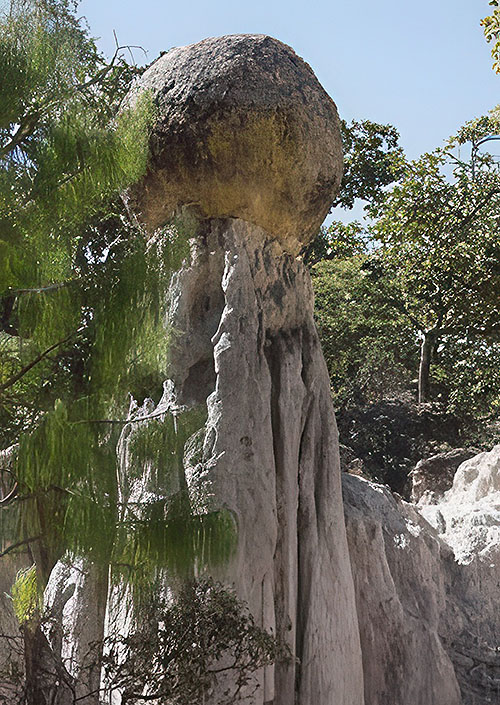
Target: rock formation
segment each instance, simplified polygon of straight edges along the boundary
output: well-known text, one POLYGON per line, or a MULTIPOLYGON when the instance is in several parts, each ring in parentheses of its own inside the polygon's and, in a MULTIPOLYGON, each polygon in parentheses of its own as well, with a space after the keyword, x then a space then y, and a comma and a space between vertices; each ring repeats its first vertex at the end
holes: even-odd
MULTIPOLYGON (((201 405, 207 407, 202 456, 187 472, 191 491, 208 499, 212 508, 229 509, 237 525, 238 543, 237 553, 219 577, 234 586, 259 623, 288 645, 293 658, 289 664, 277 664, 259 673, 259 689, 252 699, 253 705, 302 703, 363 705, 361 650, 342 506, 337 431, 330 396, 329 380, 313 319, 313 295, 308 271, 296 255, 318 230, 340 184, 343 163, 337 110, 309 67, 289 47, 267 36, 241 36, 213 39, 165 53, 144 74, 129 96, 131 105, 147 90, 157 108, 157 121, 152 132, 150 165, 143 181, 127 193, 127 204, 150 235, 172 219, 192 236, 192 258, 172 280, 170 323, 178 333, 171 353, 170 378, 154 416, 201 405)), ((163 478, 134 478, 127 460, 128 428, 122 436, 121 500, 139 501, 153 491, 157 497, 166 490, 163 478)), ((64 632, 81 631, 80 644, 62 643, 61 654, 75 654, 76 674, 86 669, 79 656, 91 642, 83 604, 71 597, 63 614, 64 632)), ((49 585, 50 604, 63 604, 62 593, 76 574, 58 566, 49 585)), ((73 587, 75 596, 89 594, 83 576, 73 587)))
POLYGON ((214 218, 235 217, 260 226, 271 236, 285 242, 287 251, 295 253, 316 234, 328 211, 339 186, 342 173, 342 151, 336 106, 319 83, 310 67, 287 46, 265 35, 233 35, 208 39, 194 45, 172 49, 151 65, 130 93, 129 104, 133 105, 145 90, 152 95, 158 114, 151 140, 150 166, 144 179, 129 194, 130 206, 150 231, 164 224, 180 205, 195 204, 204 217, 214 218))
MULTIPOLYGON (((164 394, 156 408, 150 400, 142 411, 164 419, 182 409, 207 407, 200 452, 186 454, 186 476, 192 496, 202 496, 208 507, 228 509, 238 527, 237 552, 219 574, 247 602, 258 624, 274 631, 289 647, 296 660, 263 669, 251 705, 485 705, 500 702, 498 637, 500 621, 496 607, 499 579, 498 533, 500 448, 467 461, 458 468, 452 488, 432 505, 405 503, 385 488, 344 472, 344 505, 342 499, 338 441, 328 376, 313 319, 313 298, 309 274, 297 254, 318 230, 341 179, 340 136, 336 108, 309 68, 288 46, 266 36, 236 35, 168 51, 145 72, 130 94, 131 105, 147 90, 157 107, 157 120, 152 134, 150 164, 144 179, 127 194, 127 203, 149 236, 158 237, 173 215, 192 236, 191 258, 173 278, 170 290, 170 323, 177 330, 164 394)), ((89 649, 113 620, 126 629, 128 604, 109 591, 105 580, 83 563, 72 567, 60 562, 51 575, 46 597, 56 621, 47 637, 55 656, 68 666, 82 705, 97 705, 98 695, 82 697, 99 683, 99 675, 86 661, 89 649)), ((129 461, 130 426, 125 428, 120 443, 120 500, 124 502, 168 494, 168 483, 154 467, 142 476, 133 473, 129 461)))
POLYGON ((409 474, 412 481, 411 502, 429 504, 439 501, 447 490, 451 488, 456 471, 461 464, 477 455, 479 451, 475 449, 456 448, 450 451, 439 453, 430 457, 420 460, 415 467, 409 474))
POLYGON ((129 205, 151 232, 180 210, 183 223, 190 222, 195 241, 192 262, 174 279, 172 317, 176 329, 183 332, 176 339, 171 363, 171 385, 161 404, 187 406, 206 403, 208 412, 202 461, 191 470, 191 482, 213 498, 213 504, 231 510, 238 528, 238 553, 225 573, 261 624, 287 642, 298 663, 266 669, 254 704, 290 705, 296 699, 302 703, 358 705, 362 702, 361 656, 353 589, 342 510, 337 434, 329 390, 329 381, 313 319, 313 299, 309 276, 302 262, 293 256, 317 231, 341 182, 342 161, 337 110, 309 68, 289 47, 269 37, 241 35, 213 39, 166 53, 146 71, 133 91, 132 102, 144 89, 151 92, 159 114, 152 138, 152 158, 144 181, 129 194, 129 205))
POLYGON ((400 705, 483 705, 500 702, 500 616, 498 609, 500 574, 499 500, 500 476, 500 446, 489 453, 481 453, 458 467, 452 487, 437 504, 411 505, 396 497, 386 488, 349 475, 343 475, 345 510, 350 553, 356 589, 365 682, 365 705, 384 705, 391 702, 400 705), (433 527, 424 517, 432 519, 433 527))

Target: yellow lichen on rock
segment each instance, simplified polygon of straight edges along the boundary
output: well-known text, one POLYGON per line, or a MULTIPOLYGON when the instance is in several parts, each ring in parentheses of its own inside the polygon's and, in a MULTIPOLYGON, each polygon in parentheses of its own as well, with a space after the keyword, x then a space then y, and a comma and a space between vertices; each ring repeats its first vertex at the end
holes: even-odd
POLYGON ((194 205, 205 218, 235 217, 257 225, 281 241, 287 251, 295 253, 316 234, 339 187, 342 170, 342 155, 338 117, 334 103, 324 91, 311 70, 290 48, 274 39, 260 35, 237 35, 208 40, 168 52, 145 72, 131 94, 132 103, 143 90, 150 90, 158 109, 158 119, 152 134, 149 169, 143 181, 128 192, 129 202, 141 222, 151 231, 163 225, 180 206, 194 205))

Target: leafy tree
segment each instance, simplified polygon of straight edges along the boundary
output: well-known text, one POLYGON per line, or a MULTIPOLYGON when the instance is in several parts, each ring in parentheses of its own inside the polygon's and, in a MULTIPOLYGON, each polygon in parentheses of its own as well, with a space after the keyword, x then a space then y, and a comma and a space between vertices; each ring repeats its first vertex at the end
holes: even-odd
POLYGON ((173 603, 159 602, 149 606, 137 630, 126 637, 112 636, 106 640, 104 668, 108 690, 120 689, 123 703, 140 703, 151 699, 162 705, 189 705, 203 701, 217 685, 220 705, 231 705, 242 700, 249 701, 259 686, 254 674, 259 669, 279 661, 286 662, 290 660, 290 652, 270 634, 256 625, 252 616, 236 596, 221 585, 210 580, 199 580, 185 583, 173 603), (223 688, 219 679, 225 675, 230 677, 223 688), (124 653, 129 655, 125 658, 119 656, 124 653))
POLYGON ((133 316, 139 294, 131 276, 146 275, 140 236, 119 220, 111 206, 112 195, 140 175, 146 164, 148 125, 152 109, 147 100, 133 113, 115 114, 134 71, 117 54, 109 64, 97 51, 85 28, 74 16, 75 7, 65 0, 13 0, 0 22, 0 70, 3 74, 0 125, 0 293, 3 306, 3 330, 0 351, 0 406, 5 422, 2 443, 19 446, 14 470, 18 491, 11 496, 12 503, 23 494, 23 540, 39 537, 29 545, 38 556, 37 565, 42 585, 63 547, 41 537, 47 527, 42 515, 49 517, 52 531, 63 533, 67 505, 61 498, 71 477, 79 483, 105 460, 100 431, 89 424, 74 425, 85 418, 98 419, 111 404, 134 344, 132 332, 146 324, 143 313, 133 316), (97 223, 104 216, 115 221, 115 242, 109 242, 97 223), (108 251, 92 269, 98 247, 108 251), (129 314, 129 335, 123 322, 118 330, 120 316, 129 314), (123 335, 113 350, 113 336, 123 335))
MULTIPOLYGON (((116 577, 149 586, 165 569, 192 574, 194 565, 224 559, 234 543, 233 522, 225 513, 200 514, 190 503, 182 462, 184 443, 205 422, 196 409, 176 420, 163 413, 152 419, 146 412, 128 419, 131 391, 140 404, 145 397, 159 398, 167 362, 166 292, 171 274, 186 254, 189 233, 172 224, 148 239, 132 223, 117 194, 139 178, 147 165, 149 128, 155 110, 148 95, 132 112, 124 107, 123 98, 137 69, 126 64, 119 49, 109 62, 98 51, 70 0, 13 0, 0 17, 0 359, 0 448, 7 450, 1 485, 9 485, 0 502, 4 555, 27 549, 36 567, 36 590, 42 593, 54 564, 67 551, 84 555, 100 566, 106 580, 110 564, 116 577), (137 428, 133 461, 139 474, 153 457, 176 488, 168 497, 132 513, 121 503, 117 478, 117 443, 126 422, 137 428)), ((44 648, 40 611, 37 606, 23 625, 27 663, 30 667, 29 704, 45 703, 45 694, 37 688, 37 669, 42 667, 44 648)))
POLYGON ((489 155, 482 155, 472 146, 472 158, 462 162, 452 151, 454 143, 465 142, 468 133, 466 128, 448 147, 425 155, 408 166, 405 179, 393 189, 381 203, 370 210, 378 219, 370 232, 383 243, 377 262, 381 275, 391 278, 398 286, 392 302, 419 332, 422 340, 419 373, 419 402, 427 401, 429 397, 429 376, 432 357, 441 341, 451 338, 485 338, 496 335, 500 329, 498 303, 500 280, 500 236, 498 232, 498 215, 500 203, 500 176, 497 166, 489 155))
POLYGON ((494 8, 492 14, 482 19, 480 23, 483 27, 485 37, 488 43, 492 43, 491 54, 493 61, 493 69, 496 73, 500 73, 500 7, 499 0, 490 0, 489 5, 494 8))
POLYGON ((338 259, 319 262, 313 266, 312 275, 315 294, 315 315, 337 407, 367 404, 388 395, 399 393, 408 386, 415 363, 415 342, 416 332, 408 323, 404 316, 393 304, 393 290, 392 283, 372 271, 372 256, 365 252, 338 259))
POLYGON ((306 264, 311 266, 318 262, 325 260, 340 259, 351 257, 357 254, 363 254, 367 252, 370 244, 370 238, 362 224, 357 221, 345 224, 340 221, 334 221, 328 227, 322 226, 318 235, 312 243, 308 246, 303 254, 303 258, 306 264))
MULTIPOLYGON (((368 120, 360 121, 353 120, 349 125, 345 120, 341 120, 341 134, 344 153, 344 170, 339 193, 331 208, 339 207, 352 210, 357 199, 370 203, 383 197, 385 188, 399 179, 404 172, 405 157, 399 143, 399 134, 394 126, 378 124, 368 120)), ((304 260, 309 266, 322 259, 343 256, 341 252, 351 251, 353 246, 358 249, 366 240, 361 226, 357 221, 345 226, 339 221, 335 221, 328 228, 322 227, 318 235, 305 249, 303 253, 304 260)))
MULTIPOLYGON (((137 610, 135 624, 126 635, 113 630, 102 640, 89 645, 86 670, 97 668, 102 677, 93 685, 87 684, 88 690, 76 687, 75 679, 66 665, 46 647, 44 667, 38 678, 41 685, 58 681, 57 702, 75 705, 83 701, 107 701, 119 692, 122 703, 132 704, 153 701, 159 705, 187 705, 204 702, 217 687, 219 705, 251 701, 259 686, 256 674, 259 669, 277 662, 287 664, 291 658, 289 648, 256 624, 246 605, 236 597, 233 591, 210 579, 186 580, 168 600, 158 594, 152 597, 137 610)), ((28 694, 27 685, 22 673, 11 664, 7 664, 0 672, 1 691, 0 700, 4 705, 23 705, 28 694)), ((37 598, 31 586, 33 570, 20 576, 16 604, 25 608, 28 600, 37 598)), ((11 647, 14 654, 21 654, 23 646, 19 637, 13 636, 11 647)), ((46 631, 50 631, 54 616, 48 613, 43 616, 46 631)))
POLYGON ((344 154, 344 171, 339 195, 331 206, 352 209, 357 198, 369 202, 380 199, 384 192, 384 188, 400 178, 403 173, 405 162, 403 151, 399 144, 399 134, 393 125, 384 125, 367 120, 359 121, 354 120, 349 124, 344 120, 341 120, 341 132, 344 154))

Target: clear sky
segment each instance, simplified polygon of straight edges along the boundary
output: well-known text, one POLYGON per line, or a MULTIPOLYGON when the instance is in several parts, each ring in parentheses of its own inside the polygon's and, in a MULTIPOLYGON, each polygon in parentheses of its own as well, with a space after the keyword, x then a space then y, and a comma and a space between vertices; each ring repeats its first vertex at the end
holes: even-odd
MULTIPOLYGON (((121 44, 141 45, 148 53, 147 62, 154 60, 161 50, 196 42, 206 37, 234 33, 262 33, 269 34, 291 45, 312 67, 325 88, 336 102, 342 117, 393 123, 400 130, 402 144, 409 156, 414 157, 437 146, 465 121, 485 112, 500 101, 500 77, 492 72, 488 45, 484 41, 479 21, 489 11, 488 0, 420 0, 409 2, 402 0, 328 0, 311 1, 279 0, 174 0, 82 0, 79 11, 87 17, 93 36, 100 37, 100 46, 108 54, 114 50, 114 29, 121 44)), ((135 53, 140 64, 146 62, 139 51, 135 53)))

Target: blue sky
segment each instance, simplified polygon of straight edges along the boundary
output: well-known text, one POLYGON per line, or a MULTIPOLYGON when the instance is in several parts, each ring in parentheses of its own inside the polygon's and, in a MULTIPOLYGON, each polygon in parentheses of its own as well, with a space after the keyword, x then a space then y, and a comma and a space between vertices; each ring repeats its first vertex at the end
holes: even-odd
MULTIPOLYGON (((79 11, 87 17, 93 36, 100 37, 100 48, 109 55, 114 49, 114 29, 121 44, 141 45, 148 51, 147 62, 154 60, 161 50, 196 42, 206 37, 234 33, 267 33, 291 45, 312 67, 325 88, 337 104, 341 116, 347 119, 364 118, 395 125, 401 134, 401 142, 408 156, 413 158, 438 146, 464 122, 483 113, 500 102, 500 77, 491 72, 490 47, 484 41, 479 21, 489 11, 488 0, 420 0, 408 3, 403 0, 312 1, 256 0, 243 2, 223 0, 175 0, 82 0, 79 11)), ((147 63, 140 52, 135 52, 139 63, 147 63)))

